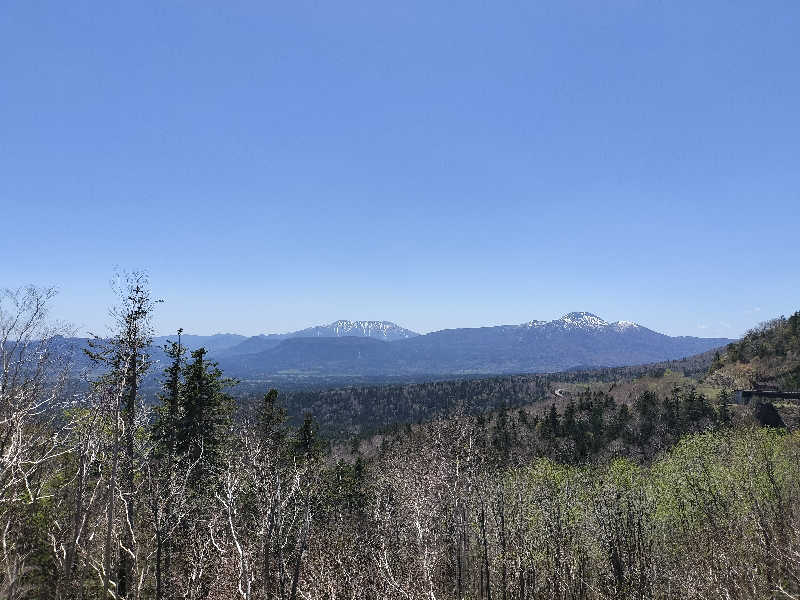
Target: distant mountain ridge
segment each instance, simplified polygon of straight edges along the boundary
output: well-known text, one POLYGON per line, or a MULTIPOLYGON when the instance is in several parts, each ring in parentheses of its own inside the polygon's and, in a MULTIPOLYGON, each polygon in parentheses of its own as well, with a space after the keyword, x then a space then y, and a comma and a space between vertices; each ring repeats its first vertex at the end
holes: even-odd
POLYGON ((291 337, 364 337, 380 339, 386 341, 392 341, 419 336, 419 333, 409 330, 389 321, 359 321, 339 320, 327 325, 317 326, 294 332, 291 337))
POLYGON ((347 337, 370 338, 389 342, 417 337, 418 333, 400 326, 390 321, 360 321, 338 320, 328 324, 310 327, 302 330, 281 334, 264 334, 243 339, 237 344, 225 349, 218 354, 222 356, 234 356, 250 354, 261 352, 277 346, 283 341, 294 338, 338 338, 347 337))
MULTIPOLYGON (((184 346, 193 350, 203 346, 210 354, 222 352, 228 349, 237 346, 249 338, 246 336, 237 334, 219 333, 218 334, 206 335, 182 334, 181 341, 184 346)), ((177 334, 172 335, 153 337, 153 346, 160 348, 171 341, 177 341, 177 334)))
POLYGON ((340 321, 287 334, 252 337, 216 355, 225 370, 240 378, 266 377, 287 373, 320 376, 358 376, 440 374, 491 374, 562 371, 566 369, 633 365, 682 358, 725 345, 733 340, 721 338, 670 337, 629 321, 608 322, 591 312, 572 312, 552 321, 531 321, 519 324, 488 327, 447 329, 420 335, 389 322, 340 321))
MULTIPOLYGON (((247 337, 235 334, 217 334, 209 336, 185 334, 181 337, 182 344, 189 351, 205 346, 211 359, 218 361, 228 375, 246 380, 269 379, 286 376, 303 378, 412 377, 556 372, 568 370, 637 365, 684 358, 726 345, 734 340, 721 338, 670 337, 629 321, 608 322, 591 312, 572 312, 552 321, 534 320, 519 324, 472 328, 445 329, 422 335, 389 321, 358 321, 340 320, 288 333, 247 337)), ((167 361, 163 349, 167 341, 176 341, 177 335, 155 337, 151 352, 157 373, 167 361)), ((85 344, 85 339, 64 340, 64 346, 79 347, 85 344)))

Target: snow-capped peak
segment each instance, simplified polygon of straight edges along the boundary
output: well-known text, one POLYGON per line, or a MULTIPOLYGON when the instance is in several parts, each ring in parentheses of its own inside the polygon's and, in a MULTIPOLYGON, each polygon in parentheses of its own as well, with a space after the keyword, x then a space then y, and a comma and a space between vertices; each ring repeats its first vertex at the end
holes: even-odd
POLYGON ((571 312, 556 320, 550 321, 533 320, 519 324, 516 327, 529 330, 543 328, 552 330, 557 329, 567 331, 581 330, 588 331, 594 331, 613 330, 619 332, 625 332, 631 330, 641 329, 642 325, 629 321, 618 321, 611 323, 592 313, 586 312, 571 312))
POLYGON ((606 321, 594 314, 586 312, 572 312, 565 315, 553 323, 558 324, 568 329, 599 329, 607 327, 609 325, 606 321))
POLYGON ((629 329, 633 329, 642 327, 636 323, 629 321, 621 320, 623 321, 618 321, 611 324, 613 327, 619 331, 624 331, 629 329))
POLYGON ((317 326, 304 331, 303 333, 317 337, 343 337, 347 336, 368 337, 389 340, 403 339, 417 336, 417 333, 399 326, 391 321, 362 321, 338 320, 326 325, 317 326))
POLYGON ((614 331, 622 333, 639 329, 643 329, 641 325, 630 321, 618 321, 611 323, 592 313, 586 312, 571 312, 558 319, 551 321, 532 320, 521 324, 515 327, 529 330, 543 328, 547 330, 580 331, 614 331))

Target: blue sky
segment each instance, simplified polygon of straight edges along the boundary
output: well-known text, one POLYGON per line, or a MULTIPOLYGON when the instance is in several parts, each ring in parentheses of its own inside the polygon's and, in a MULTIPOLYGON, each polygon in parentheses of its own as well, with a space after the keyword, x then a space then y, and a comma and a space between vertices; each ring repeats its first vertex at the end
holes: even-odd
POLYGON ((115 267, 149 270, 155 295, 164 299, 155 322, 159 331, 260 333, 291 330, 340 318, 392 320, 419 331, 556 318, 567 311, 588 310, 609 320, 628 319, 673 335, 736 336, 763 319, 800 309, 800 37, 800 5, 796 2, 425 2, 19 2, 3 6, 0 21, 0 286, 55 285, 61 291, 52 313, 86 330, 103 330, 113 297, 108 284, 115 267))

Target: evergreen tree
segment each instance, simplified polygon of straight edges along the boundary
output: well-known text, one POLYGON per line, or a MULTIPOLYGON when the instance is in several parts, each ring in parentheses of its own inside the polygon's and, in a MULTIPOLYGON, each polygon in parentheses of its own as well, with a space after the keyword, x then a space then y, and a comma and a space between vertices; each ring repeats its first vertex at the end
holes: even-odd
POLYGON ((542 422, 541 428, 543 437, 550 439, 557 437, 561 434, 561 429, 559 416, 555 404, 552 404, 546 417, 542 422))
POLYGON ((303 424, 298 431, 295 440, 294 447, 295 455, 306 461, 313 461, 319 458, 322 454, 324 445, 317 433, 317 426, 311 413, 305 413, 303 424))
POLYGON ((571 399, 565 410, 562 423, 563 435, 571 438, 577 441, 578 431, 576 416, 576 404, 571 399))
POLYGON ((635 401, 634 406, 639 415, 639 439, 640 445, 644 445, 651 437, 655 431, 657 415, 657 408, 658 400, 657 395, 653 392, 648 390, 642 393, 635 401))
POLYGON ((171 362, 168 367, 164 369, 164 378, 161 392, 158 396, 160 403, 156 408, 156 418, 153 428, 153 434, 157 444, 157 454, 174 458, 176 447, 176 436, 181 407, 181 381, 183 365, 185 361, 185 350, 181 344, 180 339, 183 329, 177 329, 178 341, 165 345, 164 350, 171 362))
POLYGON ((183 369, 183 391, 176 435, 176 447, 178 454, 185 455, 194 466, 190 479, 195 486, 210 482, 213 474, 219 470, 224 460, 224 449, 229 438, 233 403, 232 397, 225 390, 235 384, 234 380, 225 378, 215 362, 205 360, 206 350, 201 348, 191 353, 192 360, 183 369))
POLYGON ((681 392, 679 387, 675 386, 672 390, 670 396, 664 398, 662 405, 662 414, 667 431, 674 431, 678 429, 681 403, 681 392))
POLYGON ((600 399, 598 399, 592 403, 590 415, 591 450, 595 452, 599 451, 605 443, 605 423, 604 418, 605 402, 600 399))
POLYGON ((631 442, 631 434, 629 425, 631 418, 630 410, 626 404, 621 404, 618 409, 615 416, 612 429, 614 437, 618 437, 627 442, 631 442))
POLYGON ((268 393, 264 395, 258 407, 256 417, 256 424, 260 437, 267 445, 271 452, 276 452, 284 446, 286 440, 287 434, 285 427, 287 419, 287 412, 285 408, 278 403, 278 391, 275 389, 270 389, 268 393))
POLYGON ((159 513, 161 499, 157 497, 151 498, 156 544, 155 569, 156 587, 155 594, 156 600, 170 596, 170 581, 172 550, 172 541, 167 534, 167 529, 175 523, 174 503, 171 495, 177 482, 178 473, 184 466, 177 454, 177 434, 181 412, 182 388, 182 371, 185 360, 185 351, 180 340, 183 329, 177 329, 178 341, 166 344, 164 350, 171 361, 169 366, 165 369, 161 392, 158 396, 160 403, 155 409, 156 417, 153 427, 154 449, 151 459, 151 476, 158 481, 150 481, 151 493, 157 496, 167 494, 163 507, 163 512, 159 513))

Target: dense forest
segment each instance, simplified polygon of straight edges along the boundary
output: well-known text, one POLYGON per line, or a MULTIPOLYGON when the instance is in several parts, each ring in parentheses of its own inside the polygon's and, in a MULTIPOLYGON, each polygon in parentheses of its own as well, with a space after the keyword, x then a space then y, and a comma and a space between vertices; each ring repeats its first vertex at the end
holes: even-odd
MULTIPOLYGON (((547 401, 559 384, 608 384, 644 377, 660 377, 669 371, 692 377, 707 372, 712 363, 715 352, 710 351, 703 354, 683 359, 637 366, 576 370, 561 373, 508 375, 492 377, 467 378, 389 385, 363 385, 317 389, 291 389, 283 395, 283 404, 287 409, 292 420, 299 423, 306 411, 312 412, 327 436, 336 438, 368 434, 398 423, 412 423, 443 417, 455 411, 464 412, 469 414, 524 406, 547 401)), ((240 383, 238 387, 245 403, 257 401, 252 384, 245 385, 240 383)))
MULTIPOLYGON (((120 281, 115 331, 93 342, 87 354, 97 366, 86 387, 74 385, 62 357, 48 345, 58 331, 47 323, 48 291, 32 288, 4 294, 0 316, 0 596, 11 599, 345 599, 413 599, 788 598, 800 598, 800 433, 761 427, 752 413, 686 386, 664 394, 644 391, 628 404, 599 389, 587 389, 556 404, 545 401, 546 376, 395 386, 380 394, 353 389, 310 396, 283 397, 272 389, 240 402, 234 396, 235 385, 200 348, 188 354, 177 336, 165 349, 170 362, 160 375, 158 402, 146 402, 140 383, 151 368, 151 319, 155 306, 145 276, 134 274, 120 281), (397 426, 381 435, 352 438, 347 460, 340 459, 320 433, 318 419, 339 424, 338 435, 353 425, 341 416, 349 412, 397 426), (294 422, 289 411, 312 410, 294 422)), ((741 359, 752 360, 750 345, 737 346, 722 355, 688 361, 685 372, 716 372, 741 359)), ((786 356, 797 356, 796 322, 789 319, 762 329, 766 339, 788 327, 786 356)), ((575 379, 611 381, 614 371, 563 375, 575 379)), ((654 374, 668 366, 648 366, 641 374, 654 374)))

